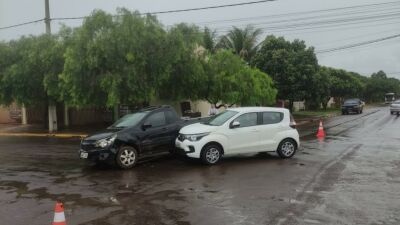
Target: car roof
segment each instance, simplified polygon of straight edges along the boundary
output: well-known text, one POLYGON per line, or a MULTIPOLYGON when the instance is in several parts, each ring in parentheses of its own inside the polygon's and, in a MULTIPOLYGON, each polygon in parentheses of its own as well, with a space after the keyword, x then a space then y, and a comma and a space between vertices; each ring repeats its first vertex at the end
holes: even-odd
POLYGON ((289 110, 285 108, 275 107, 239 107, 237 108, 228 108, 227 110, 235 111, 240 113, 255 112, 273 111, 274 112, 284 112, 289 110))

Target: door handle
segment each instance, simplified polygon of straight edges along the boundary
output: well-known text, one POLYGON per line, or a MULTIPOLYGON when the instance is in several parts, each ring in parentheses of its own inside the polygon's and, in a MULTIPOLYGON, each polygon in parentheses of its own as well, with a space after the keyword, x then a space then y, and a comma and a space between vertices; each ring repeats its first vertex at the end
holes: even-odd
POLYGON ((169 129, 170 128, 165 127, 161 129, 164 131, 165 131, 169 129))
POLYGON ((260 131, 256 129, 252 129, 254 130, 251 130, 251 132, 258 132, 260 131))

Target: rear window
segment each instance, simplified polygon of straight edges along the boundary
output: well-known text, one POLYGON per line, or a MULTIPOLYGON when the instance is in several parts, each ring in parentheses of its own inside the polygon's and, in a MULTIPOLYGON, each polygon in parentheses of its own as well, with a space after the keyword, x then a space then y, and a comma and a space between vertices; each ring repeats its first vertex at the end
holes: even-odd
POLYGON ((263 112, 262 115, 262 124, 275 124, 281 122, 283 120, 284 114, 280 112, 263 112))
POLYGON ((347 100, 343 103, 346 104, 357 104, 361 101, 360 100, 354 99, 349 99, 351 100, 347 100))

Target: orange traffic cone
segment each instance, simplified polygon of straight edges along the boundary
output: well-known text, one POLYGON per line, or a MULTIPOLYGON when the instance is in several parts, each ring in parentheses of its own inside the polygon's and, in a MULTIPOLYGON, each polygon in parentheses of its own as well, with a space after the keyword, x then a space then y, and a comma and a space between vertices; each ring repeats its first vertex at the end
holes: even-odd
POLYGON ((57 202, 55 208, 55 213, 53 223, 53 225, 66 225, 66 222, 64 212, 64 207, 62 203, 61 202, 57 202))
POLYGON ((318 130, 317 137, 322 138, 320 137, 325 137, 325 132, 323 128, 322 121, 323 120, 320 120, 319 129, 318 130))

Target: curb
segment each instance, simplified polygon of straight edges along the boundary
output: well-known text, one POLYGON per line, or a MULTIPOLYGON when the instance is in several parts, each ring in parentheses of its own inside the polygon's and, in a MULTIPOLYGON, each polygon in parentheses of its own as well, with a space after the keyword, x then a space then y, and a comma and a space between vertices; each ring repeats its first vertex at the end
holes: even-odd
POLYGON ((8 137, 47 137, 66 138, 83 138, 87 136, 87 134, 70 134, 66 133, 60 134, 42 133, 14 133, 0 132, 0 138, 1 136, 8 137))
POLYGON ((309 119, 302 121, 298 122, 297 125, 300 126, 307 125, 309 123, 319 121, 322 119, 326 119, 335 117, 341 115, 338 113, 334 113, 330 114, 326 115, 328 116, 314 117, 313 117, 309 119))

